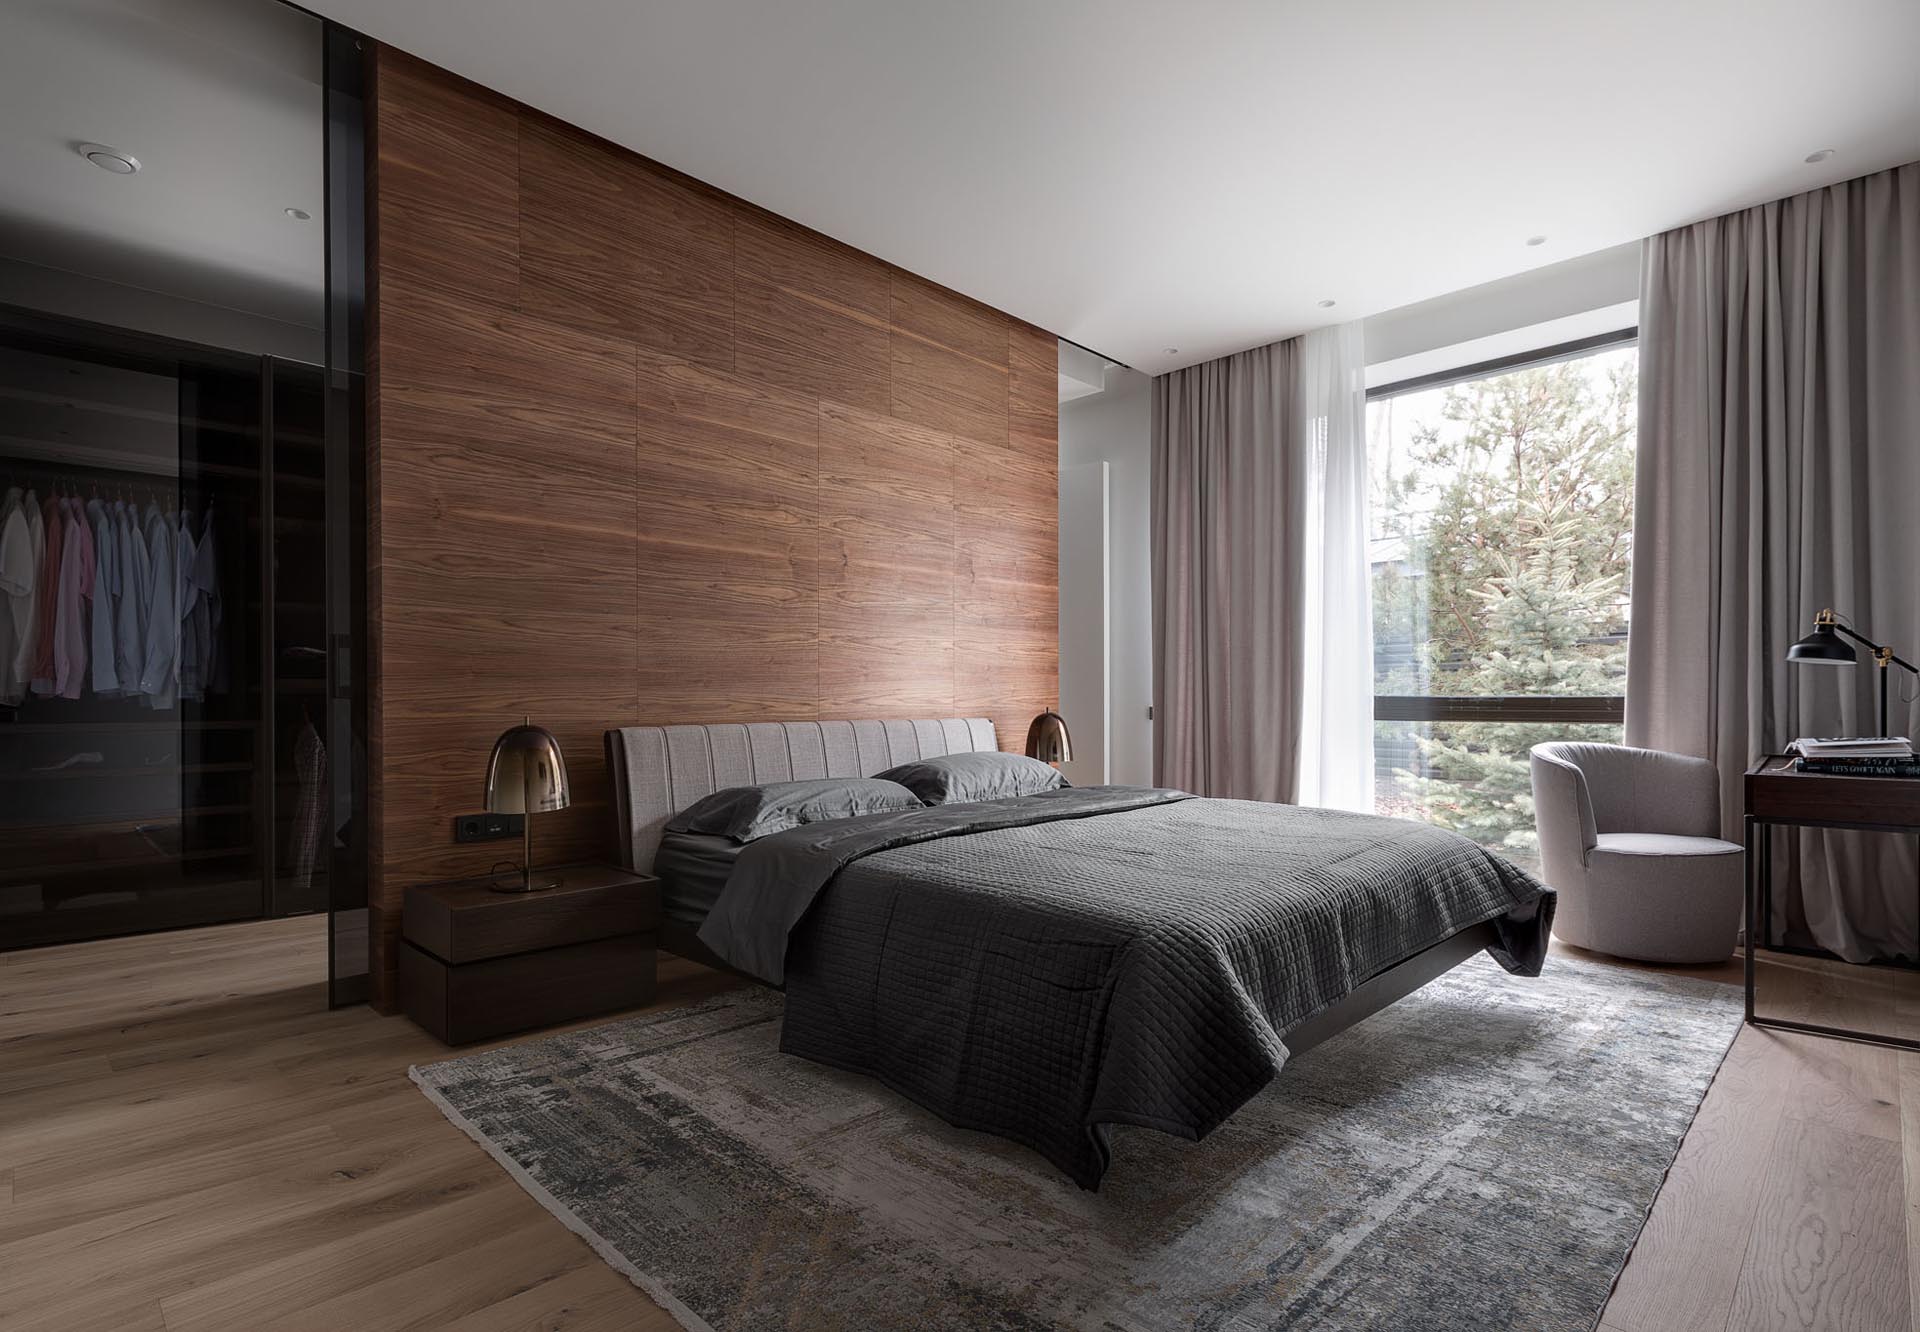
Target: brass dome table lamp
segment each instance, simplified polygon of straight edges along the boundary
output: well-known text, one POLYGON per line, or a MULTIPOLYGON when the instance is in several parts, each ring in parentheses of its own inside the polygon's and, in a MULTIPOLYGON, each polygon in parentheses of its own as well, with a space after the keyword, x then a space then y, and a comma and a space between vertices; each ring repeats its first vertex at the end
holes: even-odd
POLYGON ((507 730, 495 742, 487 772, 484 800, 488 813, 523 815, 523 858, 518 875, 498 877, 491 886, 499 892, 529 892, 557 888, 562 881, 556 876, 536 876, 532 867, 531 844, 532 815, 566 809, 570 800, 567 772, 558 742, 547 729, 533 725, 529 715, 523 724, 507 730))
POLYGON ((1072 752, 1070 736, 1064 718, 1054 709, 1047 709, 1035 718, 1029 728, 1025 750, 1026 755, 1051 765, 1072 761, 1072 752))

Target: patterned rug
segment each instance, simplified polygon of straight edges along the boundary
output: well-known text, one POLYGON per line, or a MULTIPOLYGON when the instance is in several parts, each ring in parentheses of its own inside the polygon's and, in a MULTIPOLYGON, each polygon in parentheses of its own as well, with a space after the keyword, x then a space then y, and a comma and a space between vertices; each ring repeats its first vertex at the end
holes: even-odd
POLYGON ((1175 1328, 1587 1332, 1594 1324, 1696 1109, 1740 1023, 1739 989, 1554 956, 1539 980, 1515 979, 1481 956, 1298 1060, 1203 1143, 1125 1127, 1114 1130, 1115 1159, 1099 1194, 1082 1192, 1035 1154, 988 1136, 950 1128, 875 1083, 779 1054, 780 996, 761 989, 413 1069, 414 1080, 532 1194, 690 1328, 732 1332, 769 1328, 1152 1332, 1175 1328))

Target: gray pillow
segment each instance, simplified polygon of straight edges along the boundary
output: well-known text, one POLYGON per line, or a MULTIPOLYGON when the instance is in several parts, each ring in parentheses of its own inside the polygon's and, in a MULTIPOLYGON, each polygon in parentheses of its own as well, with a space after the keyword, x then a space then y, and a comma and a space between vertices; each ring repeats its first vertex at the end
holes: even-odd
POLYGON ((899 765, 878 775, 883 779, 900 784, 928 805, 975 802, 1030 795, 1067 786, 1065 778, 1050 765, 1022 755, 990 751, 955 754, 899 765))
POLYGON ((870 814, 907 811, 924 807, 911 791, 895 782, 874 778, 829 778, 793 781, 722 789, 678 813, 666 825, 666 832, 725 836, 743 843, 806 824, 870 814))

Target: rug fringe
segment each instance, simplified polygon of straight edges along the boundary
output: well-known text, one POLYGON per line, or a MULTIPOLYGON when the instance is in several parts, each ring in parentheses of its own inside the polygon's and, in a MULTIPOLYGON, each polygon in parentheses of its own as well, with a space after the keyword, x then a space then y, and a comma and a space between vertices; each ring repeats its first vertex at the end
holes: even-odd
POLYGON ((508 1154, 493 1143, 424 1078, 420 1066, 409 1066, 408 1077, 446 1118, 486 1152, 531 1197, 572 1232, 584 1239, 598 1256, 656 1302, 688 1332, 717 1332, 712 1326, 672 1294, 659 1279, 638 1269, 630 1260, 534 1178, 508 1154))

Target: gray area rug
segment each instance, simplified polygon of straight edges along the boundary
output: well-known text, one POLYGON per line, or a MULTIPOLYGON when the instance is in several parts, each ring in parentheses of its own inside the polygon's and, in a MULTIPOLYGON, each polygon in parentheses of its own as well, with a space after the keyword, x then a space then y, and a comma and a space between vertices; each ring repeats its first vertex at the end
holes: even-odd
POLYGON ((414 1081, 545 1205, 692 1329, 1088 1329, 1591 1330, 1740 1017, 1739 989, 1554 957, 1539 980, 1515 979, 1481 956, 1301 1058, 1206 1141, 1190 1144, 1147 1129, 1116 1128, 1114 1163, 1099 1194, 1086 1194, 1026 1149, 947 1126, 875 1083, 779 1054, 780 996, 761 989, 413 1069, 414 1081))

